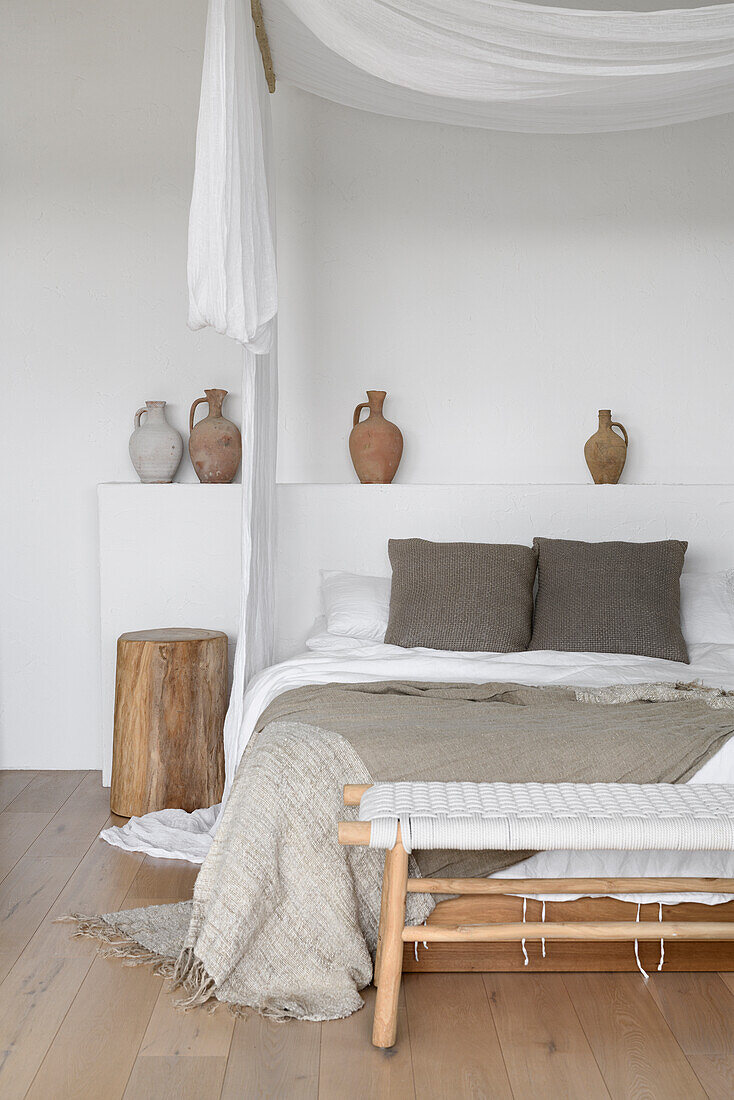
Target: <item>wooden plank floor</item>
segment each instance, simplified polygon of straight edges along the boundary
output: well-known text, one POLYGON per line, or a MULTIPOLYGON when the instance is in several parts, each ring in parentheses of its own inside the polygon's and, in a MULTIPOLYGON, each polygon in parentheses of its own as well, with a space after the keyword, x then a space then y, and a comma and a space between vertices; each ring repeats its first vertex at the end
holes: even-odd
POLYGON ((97 912, 189 898, 197 870, 184 863, 150 859, 106 846, 96 835, 110 818, 108 792, 101 788, 99 772, 0 772, 0 1095, 3 1099, 104 1100, 279 1098, 290 1100, 361 1098, 434 1100, 487 1097, 538 1100, 706 1097, 722 1100, 734 1097, 734 975, 655 973, 647 984, 637 974, 406 974, 401 995, 398 1045, 390 1052, 376 1051, 370 1043, 372 988, 364 992, 368 1008, 345 1020, 322 1024, 273 1022, 255 1015, 235 1019, 227 1010, 179 1012, 165 986, 147 967, 130 967, 100 957, 93 941, 72 939, 69 926, 53 923, 56 916, 72 911, 97 912))

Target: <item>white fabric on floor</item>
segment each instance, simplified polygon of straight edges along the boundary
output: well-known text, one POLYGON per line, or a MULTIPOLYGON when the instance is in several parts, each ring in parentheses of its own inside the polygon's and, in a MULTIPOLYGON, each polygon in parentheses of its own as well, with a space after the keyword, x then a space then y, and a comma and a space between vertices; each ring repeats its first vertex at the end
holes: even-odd
POLYGON ((264 0, 263 9, 277 79, 346 105, 388 115, 521 132, 576 133, 637 129, 703 118, 734 110, 734 4, 654 12, 576 10, 501 0, 313 0, 264 0))

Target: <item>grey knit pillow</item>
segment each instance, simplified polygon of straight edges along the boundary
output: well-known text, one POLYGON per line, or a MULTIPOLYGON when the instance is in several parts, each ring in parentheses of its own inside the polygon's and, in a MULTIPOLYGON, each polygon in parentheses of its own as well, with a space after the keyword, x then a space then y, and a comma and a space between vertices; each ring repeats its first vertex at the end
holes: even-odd
POLYGON ((388 549, 393 571, 388 626, 384 642, 406 648, 419 647, 455 651, 509 652, 526 649, 530 639, 532 623, 532 597, 536 565, 536 552, 527 546, 462 543, 436 543, 420 539, 389 540, 388 549))
POLYGON ((588 543, 577 541, 536 538, 533 544, 538 553, 538 585, 530 650, 552 650, 619 653, 641 655, 688 663, 689 658, 680 623, 680 577, 688 543, 675 540, 647 543, 614 542, 588 543))

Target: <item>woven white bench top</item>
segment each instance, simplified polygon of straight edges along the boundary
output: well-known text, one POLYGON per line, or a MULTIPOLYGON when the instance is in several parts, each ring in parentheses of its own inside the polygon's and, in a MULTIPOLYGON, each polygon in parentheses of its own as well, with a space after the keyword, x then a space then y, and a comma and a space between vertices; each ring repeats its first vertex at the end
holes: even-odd
POLYGON ((360 798, 359 820, 372 822, 370 847, 391 848, 396 842, 398 820, 405 849, 511 850, 575 849, 670 850, 734 850, 734 785, 682 784, 582 784, 435 782, 374 783, 360 798))

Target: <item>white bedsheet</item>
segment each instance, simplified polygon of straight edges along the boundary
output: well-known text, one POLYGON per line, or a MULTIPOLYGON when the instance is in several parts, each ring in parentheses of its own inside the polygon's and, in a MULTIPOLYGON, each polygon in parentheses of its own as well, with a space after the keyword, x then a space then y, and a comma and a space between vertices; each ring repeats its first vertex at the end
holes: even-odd
MULTIPOLYGON (((605 686, 621 683, 699 681, 710 686, 734 689, 734 646, 703 644, 689 646, 690 665, 637 656, 537 651, 503 654, 449 653, 420 649, 405 649, 348 637, 320 634, 308 640, 309 651, 264 670, 253 679, 246 695, 241 727, 225 746, 227 780, 225 798, 256 722, 265 707, 283 692, 310 684, 375 682, 385 680, 408 680, 473 682, 510 681, 534 685, 605 686)), ((682 876, 710 876, 734 877, 734 853, 626 852, 554 852, 544 852, 498 875, 507 877, 682 876)), ((189 813, 173 810, 132 819, 126 826, 104 830, 100 835, 110 843, 125 849, 201 863, 206 855, 219 818, 218 807, 189 813)), ((690 782, 734 783, 734 737, 694 776, 690 782)), ((719 895, 702 895, 698 900, 714 903, 727 899, 719 895)), ((665 902, 677 899, 668 894, 665 902)))

